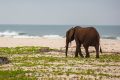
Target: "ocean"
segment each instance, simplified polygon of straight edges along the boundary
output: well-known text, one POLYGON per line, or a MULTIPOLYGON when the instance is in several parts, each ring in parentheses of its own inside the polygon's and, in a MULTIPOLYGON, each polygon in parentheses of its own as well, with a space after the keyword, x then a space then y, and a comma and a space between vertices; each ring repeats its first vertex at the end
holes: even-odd
MULTIPOLYGON (((30 25, 24 24, 26 25, 18 24, 0 24, 0 37, 6 37, 21 38, 36 38, 41 37, 56 38, 60 38, 65 37, 66 33, 66 31, 72 27, 76 26, 78 25, 30 25)), ((112 39, 116 39, 120 40, 120 25, 89 25, 95 27, 98 31, 101 37, 101 38, 112 39)), ((82 25, 85 27, 88 25, 82 25)))

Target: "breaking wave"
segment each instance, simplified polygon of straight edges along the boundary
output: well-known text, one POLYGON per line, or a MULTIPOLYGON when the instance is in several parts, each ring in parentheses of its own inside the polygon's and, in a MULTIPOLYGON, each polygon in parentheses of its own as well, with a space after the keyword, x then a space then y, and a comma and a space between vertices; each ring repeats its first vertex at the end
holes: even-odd
POLYGON ((6 30, 8 31, 0 32, 0 37, 6 37, 19 38, 38 38, 40 36, 30 36, 26 33, 20 32, 12 31, 6 30))
POLYGON ((18 32, 12 31, 3 31, 5 32, 0 32, 0 36, 3 37, 9 36, 7 37, 14 36, 18 36, 20 34, 18 32))
POLYGON ((48 38, 62 38, 62 36, 56 35, 48 35, 36 36, 38 35, 34 36, 30 35, 26 33, 20 32, 12 31, 6 30, 8 31, 0 32, 0 37, 5 37, 18 38, 41 38, 39 37, 48 38))
POLYGON ((120 37, 116 36, 105 35, 101 37, 104 39, 113 39, 120 40, 120 37))
POLYGON ((64 38, 62 36, 58 35, 45 35, 41 37, 48 38, 64 38))
MULTIPOLYGON (((19 38, 41 38, 39 37, 48 38, 55 38, 53 39, 58 38, 65 38, 63 36, 57 35, 56 34, 44 35, 44 34, 40 36, 38 35, 36 35, 34 36, 27 33, 21 32, 13 31, 5 30, 7 31, 0 32, 0 37, 6 37, 19 38)), ((103 34, 101 38, 106 39, 113 39, 120 40, 120 37, 118 36, 104 35, 103 34)))

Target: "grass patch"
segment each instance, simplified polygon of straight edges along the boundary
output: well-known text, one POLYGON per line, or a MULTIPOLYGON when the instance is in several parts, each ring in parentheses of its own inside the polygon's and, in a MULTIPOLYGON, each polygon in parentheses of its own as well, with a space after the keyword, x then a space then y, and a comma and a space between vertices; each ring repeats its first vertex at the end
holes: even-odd
POLYGON ((12 71, 6 70, 8 71, 0 71, 0 80, 35 80, 36 78, 32 76, 29 77, 24 74, 31 73, 29 71, 25 71, 21 70, 12 71))
POLYGON ((95 71, 91 69, 84 70, 76 71, 71 70, 73 69, 67 69, 69 70, 65 72, 69 77, 70 74, 83 75, 95 75, 95 71))
POLYGON ((108 54, 110 55, 104 54, 103 56, 102 54, 98 60, 101 62, 120 62, 120 54, 108 54))
POLYGON ((120 78, 120 75, 113 75, 105 73, 100 73, 97 75, 109 77, 113 77, 120 78))
POLYGON ((82 80, 86 80, 91 79, 91 80, 95 79, 99 79, 98 80, 104 77, 107 79, 108 79, 108 77, 116 78, 120 78, 120 74, 118 74, 119 72, 120 73, 119 69, 120 65, 120 54, 102 54, 99 59, 96 59, 94 53, 93 55, 92 53, 90 58, 80 58, 82 57, 75 58, 71 54, 69 57, 65 57, 65 53, 56 54, 55 52, 53 54, 50 52, 49 54, 48 51, 55 51, 57 50, 55 49, 51 49, 47 47, 35 47, 31 46, 33 47, 24 47, 6 48, 0 48, 0 55, 3 56, 7 57, 11 62, 10 64, 0 65, 0 80, 28 80, 43 79, 53 79, 51 80, 61 79, 61 76, 63 76, 62 79, 75 79, 70 75, 76 75, 77 78, 82 80), (93 76, 87 78, 86 76, 93 76), (26 75, 26 74, 30 74, 31 75, 26 75), (117 74, 116 76, 115 73, 117 73, 117 74), (116 64, 111 64, 114 63, 116 64), (109 69, 112 68, 114 69, 109 69), (110 73, 112 74, 107 74, 110 73), (98 76, 97 78, 95 77, 98 76), (70 57, 71 56, 73 57, 70 57))
POLYGON ((57 49, 52 49, 48 47, 39 47, 29 46, 31 47, 27 46, 23 46, 25 47, 12 47, 10 48, 6 47, 0 48, 0 53, 1 53, 5 54, 3 53, 10 54, 21 54, 32 53, 36 53, 45 52, 43 51, 47 49, 47 51, 55 50, 57 49))
POLYGON ((12 54, 16 54, 29 53, 33 53, 39 48, 35 47, 17 47, 13 48, 0 48, 0 52, 3 53, 12 54))

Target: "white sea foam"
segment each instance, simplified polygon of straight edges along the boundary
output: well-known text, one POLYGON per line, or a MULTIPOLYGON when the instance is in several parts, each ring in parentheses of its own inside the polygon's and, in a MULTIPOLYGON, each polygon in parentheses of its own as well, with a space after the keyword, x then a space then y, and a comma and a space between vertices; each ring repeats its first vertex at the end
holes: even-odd
POLYGON ((25 33, 18 32, 14 31, 12 31, 6 30, 8 31, 0 32, 0 37, 6 37, 19 38, 39 38, 39 36, 30 36, 25 33))
POLYGON ((14 31, 10 31, 6 30, 8 31, 0 32, 0 36, 3 37, 7 37, 18 36, 19 34, 19 33, 14 31))
POLYGON ((18 35, 20 36, 15 36, 12 38, 39 38, 39 36, 34 36, 22 35, 18 35))
POLYGON ((25 33, 20 32, 12 31, 7 30, 7 31, 0 32, 0 37, 6 37, 19 38, 41 38, 39 37, 48 38, 62 38, 62 36, 56 35, 49 35, 37 36, 38 35, 35 36, 29 35, 25 33))
MULTIPOLYGON (((52 35, 45 35, 39 36, 37 35, 33 36, 26 33, 14 31, 6 30, 7 31, 0 32, 0 37, 6 37, 19 38, 41 38, 39 37, 48 38, 54 38, 55 39, 60 38, 64 38, 62 36, 58 35, 50 34, 52 35)), ((120 40, 120 37, 118 36, 117 36, 103 35, 102 38, 107 39, 115 39, 120 40)))
POLYGON ((41 37, 45 38, 64 38, 62 36, 58 35, 45 35, 41 37))
POLYGON ((107 39, 117 39, 117 37, 109 35, 103 35, 102 38, 107 39))
POLYGON ((105 39, 113 39, 120 40, 120 37, 118 36, 113 36, 107 35, 103 35, 102 38, 105 39))
POLYGON ((117 37, 117 40, 120 40, 120 37, 117 37))

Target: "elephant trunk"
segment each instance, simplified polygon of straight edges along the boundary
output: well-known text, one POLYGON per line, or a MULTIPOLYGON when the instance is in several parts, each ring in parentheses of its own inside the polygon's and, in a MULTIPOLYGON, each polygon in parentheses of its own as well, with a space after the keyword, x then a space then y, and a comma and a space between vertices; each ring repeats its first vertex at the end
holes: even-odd
POLYGON ((66 56, 67 58, 68 47, 69 43, 70 42, 66 41, 66 50, 65 54, 66 52, 66 56))

